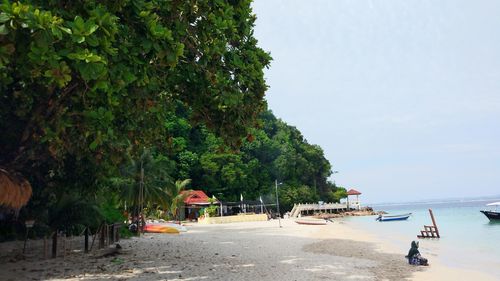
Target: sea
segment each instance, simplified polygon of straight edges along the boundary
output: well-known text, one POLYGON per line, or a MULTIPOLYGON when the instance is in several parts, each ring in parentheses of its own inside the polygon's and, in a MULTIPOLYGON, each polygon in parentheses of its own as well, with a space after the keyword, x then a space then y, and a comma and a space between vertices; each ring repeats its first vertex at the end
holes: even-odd
POLYGON ((431 265, 433 259, 437 259, 446 266, 483 272, 492 275, 500 280, 500 222, 492 222, 480 212, 480 210, 496 209, 485 204, 500 201, 499 197, 482 198, 431 200, 415 202, 392 204, 375 204, 369 205, 376 211, 384 211, 391 214, 413 213, 407 221, 397 221, 381 222, 375 221, 377 216, 353 217, 346 218, 350 225, 370 232, 380 239, 388 242, 397 247, 406 255, 413 240, 419 241, 421 255, 428 258, 431 265), (417 235, 424 229, 424 225, 433 225, 428 209, 432 209, 440 233, 441 239, 417 239, 417 235))

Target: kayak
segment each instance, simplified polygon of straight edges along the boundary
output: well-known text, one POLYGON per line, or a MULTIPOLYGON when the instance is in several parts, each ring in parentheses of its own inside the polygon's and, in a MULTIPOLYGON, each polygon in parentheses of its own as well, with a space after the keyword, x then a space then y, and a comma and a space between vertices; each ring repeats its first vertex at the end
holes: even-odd
POLYGON ((179 227, 173 226, 170 224, 146 224, 144 228, 144 231, 150 233, 162 233, 175 234, 179 234, 181 230, 178 228, 180 227, 185 229, 185 227, 179 225, 179 227))

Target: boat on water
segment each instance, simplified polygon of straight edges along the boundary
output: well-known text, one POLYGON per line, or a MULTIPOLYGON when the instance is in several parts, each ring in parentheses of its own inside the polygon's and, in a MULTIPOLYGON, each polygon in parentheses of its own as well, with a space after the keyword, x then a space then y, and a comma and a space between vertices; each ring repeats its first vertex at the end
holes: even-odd
POLYGON ((323 219, 307 218, 296 219, 295 221, 297 224, 308 225, 326 225, 327 221, 323 219))
POLYGON ((493 202, 495 203, 490 203, 485 206, 491 206, 489 207, 495 206, 495 210, 481 210, 480 212, 484 214, 490 221, 500 221, 500 213, 498 210, 498 206, 500 206, 500 202, 493 202))
POLYGON ((376 220, 381 222, 384 221, 394 221, 407 220, 411 215, 411 213, 406 213, 408 214, 392 215, 379 215, 376 219, 376 220))

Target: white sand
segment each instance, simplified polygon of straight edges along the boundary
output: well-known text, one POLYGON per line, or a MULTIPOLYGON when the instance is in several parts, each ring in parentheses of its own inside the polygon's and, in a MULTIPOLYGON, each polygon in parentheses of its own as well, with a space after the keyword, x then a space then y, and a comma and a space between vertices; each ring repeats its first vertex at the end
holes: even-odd
POLYGON ((119 241, 123 249, 122 254, 112 257, 96 258, 94 254, 77 253, 61 258, 44 260, 39 257, 33 257, 26 260, 10 262, 16 260, 4 255, 0 261, 0 280, 6 281, 13 280, 257 280, 261 281, 268 280, 278 281, 283 280, 435 280, 495 280, 475 272, 451 269, 433 262, 431 267, 417 267, 408 265, 404 257, 405 253, 397 253, 391 245, 381 242, 369 234, 352 229, 348 225, 337 222, 323 226, 298 225, 291 220, 282 220, 283 228, 278 228, 278 220, 263 222, 239 223, 220 225, 188 225, 188 232, 179 235, 157 234, 147 234, 142 237, 119 241))

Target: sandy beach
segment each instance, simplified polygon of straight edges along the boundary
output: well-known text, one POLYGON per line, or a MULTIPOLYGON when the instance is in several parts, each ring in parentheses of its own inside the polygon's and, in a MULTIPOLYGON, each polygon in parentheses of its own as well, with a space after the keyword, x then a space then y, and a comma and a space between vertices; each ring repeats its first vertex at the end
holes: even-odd
POLYGON ((1 258, 0 280, 197 280, 398 280, 496 280, 482 273, 445 267, 435 260, 431 260, 431 267, 416 267, 408 265, 404 256, 388 243, 379 241, 371 235, 352 228, 346 223, 336 221, 323 226, 299 225, 290 220, 282 220, 282 228, 278 228, 278 221, 272 221, 210 225, 188 224, 188 232, 177 235, 157 234, 146 234, 139 238, 125 239, 120 241, 122 249, 120 254, 108 257, 99 257, 98 251, 90 254, 74 253, 55 259, 43 259, 35 256, 22 260, 13 259, 5 250, 1 258))

